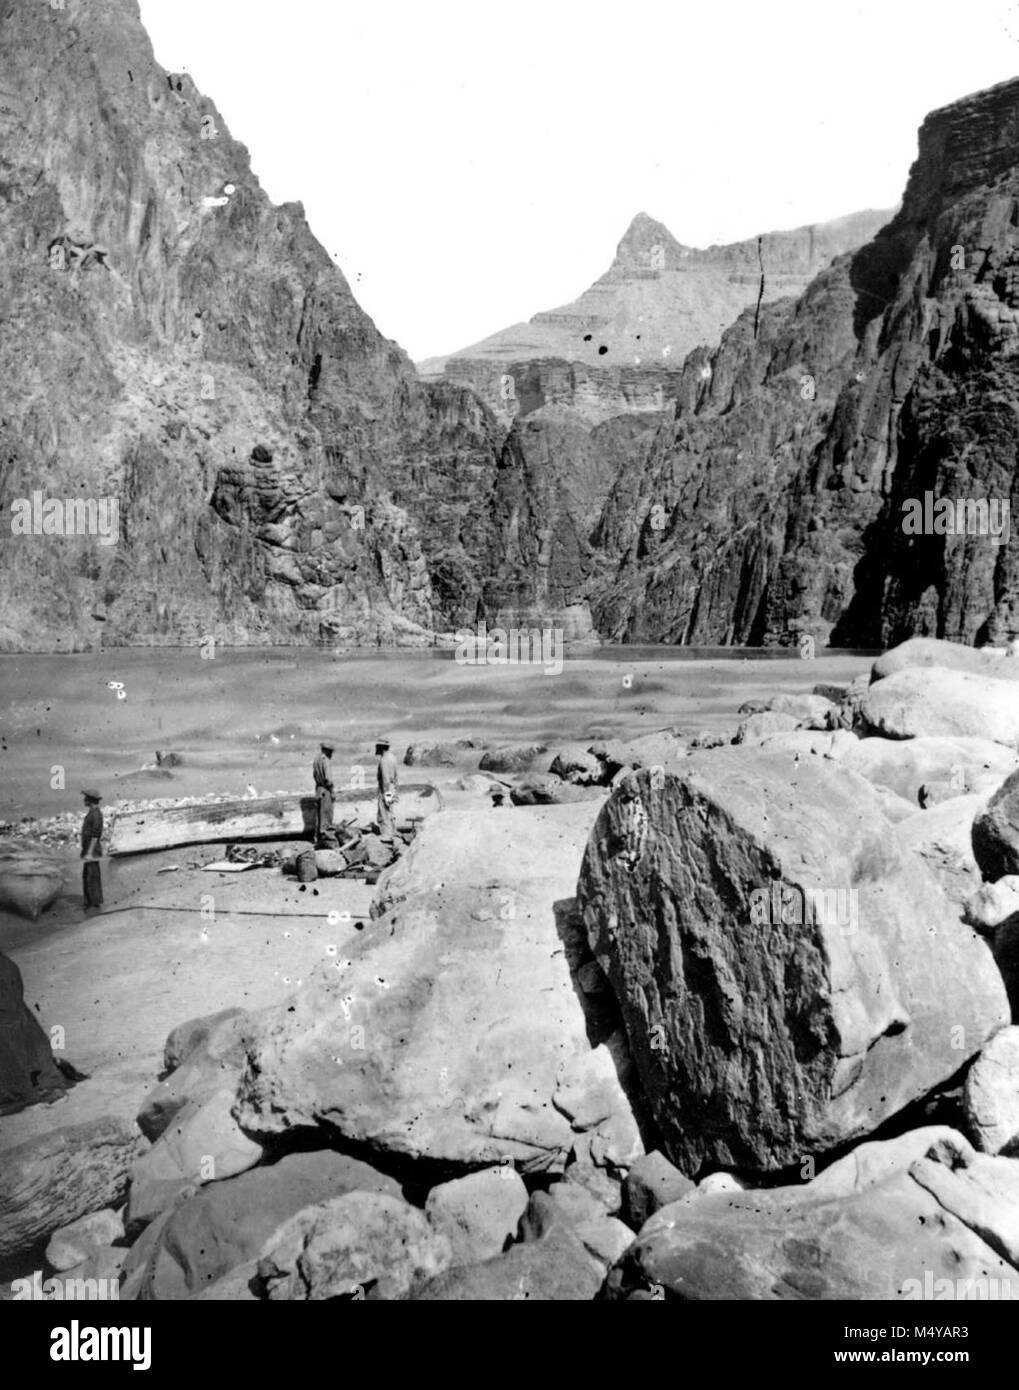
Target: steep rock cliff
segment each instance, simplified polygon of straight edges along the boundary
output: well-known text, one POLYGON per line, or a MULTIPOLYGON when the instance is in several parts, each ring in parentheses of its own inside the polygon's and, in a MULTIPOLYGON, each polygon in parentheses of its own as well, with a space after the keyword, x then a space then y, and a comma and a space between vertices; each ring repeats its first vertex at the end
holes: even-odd
MULTIPOLYGON (((792 641, 803 631, 844 644, 884 645, 914 633, 996 642, 1019 632, 1019 549, 1011 536, 904 534, 902 502, 928 495, 1016 503, 1019 289, 1019 80, 951 105, 926 119, 902 209, 862 250, 839 257, 796 297, 756 305, 757 244, 694 253, 649 219, 637 219, 593 300, 546 315, 540 333, 591 339, 582 356, 520 357, 510 409, 450 380, 423 382, 398 347, 380 336, 307 226, 300 204, 273 207, 252 175, 247 153, 189 79, 158 67, 132 0, 65 0, 64 8, 0 0, 0 593, 0 648, 49 649, 135 642, 248 641, 423 643, 477 619, 558 623, 575 635, 695 643, 792 641), (716 346, 665 356, 655 334, 671 328, 662 276, 690 287, 701 273, 681 268, 701 254, 738 289, 745 308, 716 346), (18 534, 10 510, 32 498, 116 501, 113 536, 18 534), (638 314, 642 361, 602 365, 598 303, 638 314)), ((771 286, 792 285, 833 248, 813 230, 762 251, 771 286)), ((851 219, 835 233, 851 243, 864 229, 851 219)))
POLYGON ((500 438, 492 418, 468 391, 447 385, 423 386, 402 351, 381 337, 355 301, 343 276, 308 230, 301 205, 272 206, 251 172, 248 154, 187 76, 168 74, 156 64, 134 0, 66 0, 64 7, 0 0, 0 491, 6 516, 0 535, 0 646, 20 648, 192 640, 210 633, 228 641, 429 641, 431 632, 473 618, 485 572, 488 521, 476 498, 492 493, 500 438), (93 536, 11 534, 11 502, 42 498, 116 499, 119 515, 114 544, 93 536))
POLYGON ((1011 81, 937 111, 925 120, 902 209, 871 243, 823 272, 799 300, 783 302, 740 317, 713 354, 694 353, 686 362, 674 420, 660 430, 647 456, 624 467, 592 538, 600 559, 583 587, 603 636, 691 642, 782 642, 807 631, 841 645, 883 646, 917 633, 964 641, 1000 641, 1019 633, 1019 541, 985 534, 904 534, 903 502, 926 497, 1019 505, 1016 447, 1019 428, 1019 81, 1011 81))

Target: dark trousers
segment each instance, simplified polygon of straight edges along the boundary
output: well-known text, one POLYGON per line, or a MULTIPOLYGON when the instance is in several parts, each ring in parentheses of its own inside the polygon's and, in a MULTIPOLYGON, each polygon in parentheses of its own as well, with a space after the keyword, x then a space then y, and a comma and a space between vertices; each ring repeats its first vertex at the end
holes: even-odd
POLYGON ((100 861, 96 860, 86 860, 83 864, 83 891, 85 907, 100 907, 103 903, 100 861))
POLYGON ((335 844, 335 834, 333 826, 334 803, 332 793, 326 788, 319 788, 317 795, 317 812, 316 835, 318 843, 331 841, 335 844))
POLYGON ((396 834, 396 824, 393 806, 386 802, 384 793, 380 790, 377 800, 377 819, 380 839, 385 843, 393 844, 396 834))

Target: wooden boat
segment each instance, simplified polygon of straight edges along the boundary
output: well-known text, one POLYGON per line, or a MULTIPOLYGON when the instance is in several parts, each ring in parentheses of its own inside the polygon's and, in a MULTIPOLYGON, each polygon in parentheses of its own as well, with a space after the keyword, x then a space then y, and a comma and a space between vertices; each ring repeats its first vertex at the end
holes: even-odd
POLYGON ((32 921, 37 920, 41 912, 53 903, 62 889, 66 867, 62 858, 45 847, 17 842, 10 842, 0 847, 0 908, 12 911, 32 921))
MULTIPOLYGON (((107 839, 110 854, 118 855, 175 848, 183 845, 236 841, 299 838, 314 841, 317 805, 315 798, 294 796, 243 799, 213 803, 194 803, 135 812, 113 813, 107 839)), ((441 792, 430 784, 414 784, 401 787, 396 809, 397 828, 402 830, 443 808, 441 792)), ((376 798, 362 790, 336 792, 334 800, 334 824, 339 831, 347 821, 364 827, 376 818, 376 798)))

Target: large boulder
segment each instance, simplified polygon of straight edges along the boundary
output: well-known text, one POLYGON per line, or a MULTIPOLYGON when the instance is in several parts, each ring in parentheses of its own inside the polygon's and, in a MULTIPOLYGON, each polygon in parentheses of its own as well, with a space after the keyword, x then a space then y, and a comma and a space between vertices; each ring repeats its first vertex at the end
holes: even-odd
POLYGON ((597 741, 591 744, 588 751, 597 758, 603 769, 601 781, 605 785, 610 784, 620 771, 663 766, 684 759, 688 750, 687 743, 673 727, 647 733, 631 740, 610 739, 597 741))
POLYGON ((290 1154, 274 1164, 253 1169, 234 1178, 209 1184, 202 1191, 153 1222, 132 1248, 124 1268, 125 1286, 121 1296, 152 1300, 181 1300, 200 1292, 246 1262, 259 1257, 268 1238, 301 1209, 353 1191, 374 1191, 399 1196, 399 1184, 365 1163, 329 1150, 290 1154))
POLYGON ((759 743, 771 736, 796 730, 801 726, 801 719, 790 713, 764 711, 750 715, 739 724, 732 742, 737 745, 759 743))
POLYGON ((179 1067, 219 1029, 219 1025, 243 1016, 245 1011, 234 1006, 209 1015, 205 1015, 190 1019, 172 1029, 164 1044, 164 1069, 167 1074, 179 1067))
POLYGON ((627 1225, 616 1217, 606 1216, 580 1223, 574 1227, 574 1233, 590 1256, 607 1270, 618 1261, 633 1242, 634 1233, 627 1225))
POLYGON ((38 1102, 55 1099, 63 1094, 69 1084, 53 1058, 48 1037, 25 1003, 21 971, 10 958, 0 952, 0 1115, 12 1114, 38 1102))
POLYGON ((1019 1025, 1019 916, 1012 916, 995 928, 991 943, 992 952, 1006 988, 1011 1008, 1011 1021, 1019 1025))
POLYGON ((922 857, 948 898, 961 914, 981 883, 980 872, 973 854, 971 839, 971 828, 975 817, 986 804, 987 796, 976 795, 956 798, 931 809, 918 811, 895 825, 894 834, 898 844, 922 857))
POLYGON ((124 1237, 124 1225, 120 1214, 108 1208, 84 1216, 55 1231, 50 1238, 45 1253, 47 1263, 58 1272, 72 1270, 92 1259, 124 1237))
MULTIPOLYGON (((481 773, 471 773, 460 776, 454 784, 454 790, 469 793, 476 796, 490 796, 494 793, 505 793, 506 784, 481 773)), ((449 796, 444 788, 444 795, 449 796)))
POLYGON ((514 806, 525 806, 565 804, 599 799, 606 794, 600 786, 573 784, 552 773, 527 775, 518 786, 511 789, 510 798, 514 806))
POLYGON ((548 750, 546 745, 509 745, 490 750, 483 755, 479 763, 479 771, 485 771, 507 773, 520 772, 529 769, 537 757, 548 750))
POLYGON ((1012 874, 991 882, 982 883, 964 905, 964 920, 985 935, 992 935, 995 929, 1010 918, 1019 916, 1019 875, 1012 874))
POLYGON ((137 1116, 138 1125, 147 1138, 156 1141, 187 1103, 207 1100, 222 1090, 236 1085, 246 1058, 245 1039, 250 1026, 251 1016, 245 1012, 228 1010, 207 1020, 192 1020, 170 1033, 164 1052, 167 1058, 182 1056, 180 1064, 161 1082, 149 1092, 137 1116))
POLYGON ((861 704, 861 718, 871 731, 888 738, 905 739, 927 736, 986 737, 1013 750, 1019 742, 1019 699, 1014 681, 998 679, 957 670, 905 668, 871 685, 861 704))
POLYGON ((773 697, 767 702, 766 709, 771 712, 792 715, 797 719, 801 727, 811 730, 830 730, 839 728, 839 713, 837 703, 816 693, 810 694, 780 694, 773 697))
POLYGON ((237 1118, 247 1133, 264 1138, 298 1128, 323 1126, 379 1152, 435 1160, 454 1173, 510 1160, 524 1169, 562 1169, 578 1133, 599 1137, 606 1160, 626 1164, 641 1151, 639 1132, 617 1073, 629 1059, 592 1058, 588 1012, 605 1007, 576 987, 572 970, 591 957, 581 930, 570 914, 576 878, 595 807, 583 805, 441 813, 427 821, 407 853, 379 882, 372 926, 344 946, 346 958, 323 964, 291 999, 261 1015, 238 1094, 237 1118))
POLYGON ((973 852, 984 878, 993 881, 1008 875, 1019 874, 1019 771, 1012 774, 992 797, 986 808, 973 822, 972 835, 973 852))
POLYGON ((904 801, 911 812, 921 803, 921 788, 940 785, 943 799, 979 793, 989 796, 1011 772, 1019 768, 1019 753, 983 737, 920 737, 902 741, 878 736, 858 737, 842 729, 831 733, 799 730, 769 735, 761 744, 769 751, 790 753, 792 760, 815 755, 865 777, 874 786, 904 801))
POLYGON ((835 740, 831 755, 842 765, 861 775, 873 784, 885 787, 917 806, 920 800, 920 790, 925 784, 944 783, 958 796, 991 792, 1019 767, 1019 753, 983 737, 949 737, 940 736, 898 740, 874 737, 835 740))
POLYGON ((970 1149, 964 1135, 944 1124, 924 1126, 915 1130, 909 1130, 891 1139, 864 1142, 832 1163, 810 1182, 810 1192, 815 1195, 834 1196, 852 1196, 873 1187, 890 1177, 907 1172, 913 1163, 934 1151, 941 1153, 947 1161, 954 1162, 959 1155, 968 1156, 970 1149))
POLYGON ((591 1255, 574 1232, 558 1228, 543 1239, 514 1246, 504 1254, 474 1265, 456 1267, 417 1286, 409 1296, 415 1301, 593 1301, 604 1281, 605 1272, 598 1260, 591 1255))
POLYGON ((987 1153, 1014 1156, 1019 1153, 1019 1027, 1010 1026, 997 1033, 986 1045, 968 1072, 964 1090, 964 1106, 969 1133, 977 1149, 987 1153))
POLYGON ((652 1217, 609 1278, 608 1296, 623 1299, 651 1288, 686 1299, 837 1300, 1019 1298, 1019 1227, 1014 1214, 1019 1194, 1019 1163, 976 1154, 958 1135, 953 1143, 935 1142, 925 1156, 881 1176, 849 1193, 827 1189, 821 1178, 803 1186, 711 1195, 698 1192, 660 1210, 652 1217))
POLYGON ((163 1211, 174 1205, 182 1194, 212 1181, 230 1178, 248 1170, 260 1162, 264 1150, 241 1131, 231 1113, 234 1097, 233 1088, 224 1088, 207 1098, 189 1101, 176 1116, 154 1145, 137 1160, 131 1169, 131 1184, 126 1217, 129 1231, 136 1232, 163 1211))
POLYGON ((687 753, 687 744, 677 729, 669 727, 644 734, 624 741, 623 750, 626 760, 625 765, 637 769, 668 765, 684 759, 687 753))
MULTIPOLYGON (((565 1173, 566 1183, 582 1187, 597 1200, 604 1214, 616 1216, 621 1213, 623 1205, 623 1170, 615 1164, 596 1161, 597 1156, 593 1151, 599 1143, 598 1133, 579 1135, 574 1147, 573 1157, 565 1173)), ((626 1166, 626 1171, 637 1159, 633 1158, 626 1166)))
POLYGON ((485 746, 469 739, 452 742, 433 744, 413 744, 407 747, 404 757, 404 764, 408 766, 454 766, 463 758, 465 753, 485 746))
POLYGON ((589 750, 579 746, 571 746, 559 751, 551 762, 548 772, 565 782, 578 786, 601 786, 611 780, 606 774, 606 764, 589 750))
POLYGON ((454 1264, 477 1263, 502 1253, 515 1234, 528 1205, 528 1192, 521 1178, 510 1165, 502 1165, 434 1186, 430 1191, 425 1206, 425 1213, 432 1226, 449 1240, 454 1264))
POLYGON ((565 1178, 551 1184, 547 1192, 540 1189, 531 1194, 526 1210, 520 1220, 518 1232, 519 1238, 524 1241, 540 1239, 556 1227, 576 1228, 580 1224, 605 1218, 608 1214, 604 1202, 591 1191, 580 1184, 565 1178))
POLYGON ((11 841, 0 845, 0 908, 7 909, 33 921, 55 901, 62 889, 65 871, 64 860, 47 846, 11 841))
MULTIPOLYGON (((125 1246, 104 1245, 95 1249, 80 1263, 61 1272, 61 1276, 64 1282, 64 1298, 72 1297, 67 1289, 75 1287, 82 1288, 81 1283, 74 1285, 71 1281, 91 1280, 104 1281, 111 1297, 114 1284, 119 1282, 128 1251, 125 1246)), ((77 1296, 81 1297, 92 1296, 87 1291, 77 1296)))
POLYGON ((583 863, 577 897, 590 941, 620 1000, 632 1053, 670 1159, 692 1178, 705 1164, 769 1172, 858 1139, 955 1072, 1009 1016, 1004 987, 985 944, 958 918, 920 858, 900 848, 868 782, 813 758, 790 770, 787 757, 754 749, 731 749, 693 755, 683 773, 638 774, 614 794, 595 824, 583 863))
POLYGON ((659 1151, 654 1151, 639 1158, 630 1170, 624 1182, 624 1212, 628 1223, 635 1230, 639 1230, 650 1216, 662 1207, 671 1204, 694 1190, 694 1184, 659 1151))
POLYGON ((939 639, 919 637, 910 639, 885 653, 874 662, 870 678, 875 682, 907 669, 933 667, 964 672, 978 676, 1019 682, 1019 662, 999 654, 939 639))
MULTIPOLYGON (((126 1193, 129 1169, 144 1143, 134 1126, 119 1116, 101 1115, 72 1124, 54 1127, 10 1147, 0 1147, 0 1257, 30 1248, 56 1230, 90 1213, 122 1204, 126 1193)), ((101 1091, 92 1098, 97 1106, 102 1104, 101 1091)))
POLYGON ((451 1263, 451 1246, 446 1236, 434 1230, 424 1215, 401 1198, 380 1192, 355 1191, 298 1212, 270 1238, 258 1262, 258 1277, 269 1300, 324 1301, 331 1298, 371 1295, 382 1300, 402 1299, 414 1285, 443 1272, 451 1263))

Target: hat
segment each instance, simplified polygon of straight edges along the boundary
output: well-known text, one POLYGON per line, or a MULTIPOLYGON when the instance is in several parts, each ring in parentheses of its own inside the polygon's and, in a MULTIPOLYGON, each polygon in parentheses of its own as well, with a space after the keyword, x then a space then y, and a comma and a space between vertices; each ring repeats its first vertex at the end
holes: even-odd
POLYGON ((374 742, 374 746, 388 748, 390 747, 390 742, 388 738, 384 736, 378 736, 374 742))
POLYGON ((321 749, 331 752, 335 749, 336 745, 333 739, 329 738, 321 739, 319 745, 321 749))
POLYGON ((100 793, 93 789, 83 789, 81 794, 89 800, 98 801, 102 799, 100 793))

